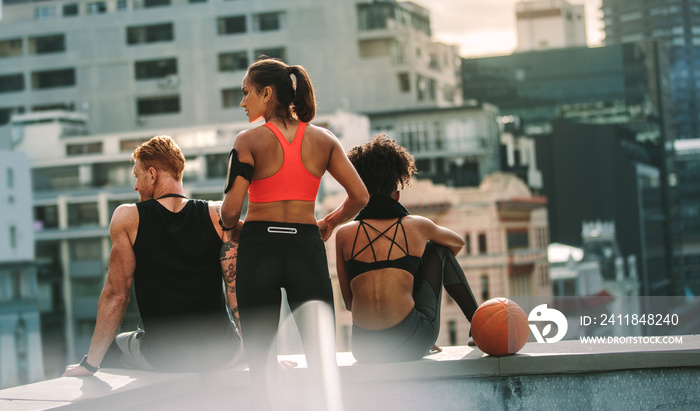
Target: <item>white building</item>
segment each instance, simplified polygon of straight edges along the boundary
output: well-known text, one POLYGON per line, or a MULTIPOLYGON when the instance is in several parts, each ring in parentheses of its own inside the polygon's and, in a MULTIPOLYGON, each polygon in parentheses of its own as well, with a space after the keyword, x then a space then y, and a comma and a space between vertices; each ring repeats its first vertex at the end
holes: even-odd
POLYGON ((524 0, 516 3, 516 20, 518 44, 516 51, 520 52, 545 49, 586 46, 586 35, 584 5, 572 5, 566 0, 524 0))
POLYGON ((2 150, 0 154, 0 388, 37 381, 44 378, 39 313, 37 302, 37 275, 34 260, 34 237, 31 212, 31 187, 29 167, 26 154, 2 150))
POLYGON ((420 178, 429 178, 435 183, 453 186, 478 186, 484 177, 501 169, 500 158, 500 149, 502 129, 499 123, 499 110, 494 106, 485 103, 465 105, 461 107, 391 111, 371 114, 370 119, 373 134, 385 133, 407 149, 415 158, 420 178))
POLYGON ((0 124, 7 123, 10 114, 53 109, 75 110, 89 115, 91 133, 103 133, 191 126, 246 120, 238 105, 241 97, 240 86, 247 66, 262 54, 282 58, 290 64, 301 64, 308 70, 315 86, 321 114, 332 114, 339 109, 359 113, 421 107, 461 105, 460 60, 456 47, 431 40, 428 10, 410 2, 346 0, 240 1, 190 0, 53 0, 38 2, 18 0, 4 6, 0 29, 0 124))

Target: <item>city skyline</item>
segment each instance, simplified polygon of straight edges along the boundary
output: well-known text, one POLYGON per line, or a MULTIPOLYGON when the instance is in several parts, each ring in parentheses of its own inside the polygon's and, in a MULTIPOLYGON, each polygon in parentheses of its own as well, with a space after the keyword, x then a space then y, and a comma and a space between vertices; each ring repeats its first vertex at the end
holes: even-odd
MULTIPOLYGON (((415 1, 430 11, 433 36, 440 41, 459 46, 461 57, 479 57, 511 54, 517 46, 517 35, 515 25, 515 4, 524 0, 494 0, 487 2, 476 0, 436 0, 428 2, 415 1)), ((585 8, 588 46, 592 47, 601 46, 604 36, 600 8, 602 0, 568 0, 572 4, 585 4, 585 8)))

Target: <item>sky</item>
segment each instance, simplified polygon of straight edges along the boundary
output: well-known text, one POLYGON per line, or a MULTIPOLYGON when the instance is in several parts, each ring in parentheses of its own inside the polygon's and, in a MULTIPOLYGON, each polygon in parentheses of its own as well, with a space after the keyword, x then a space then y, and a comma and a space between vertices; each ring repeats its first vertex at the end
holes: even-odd
MULTIPOLYGON (((459 45, 461 55, 465 57, 478 57, 509 54, 515 49, 517 42, 515 24, 515 3, 521 0, 412 0, 416 3, 430 10, 432 30, 435 38, 445 43, 459 45)), ((585 4, 587 35, 588 45, 592 47, 600 45, 603 38, 600 5, 602 0, 568 0, 572 4, 585 4)))

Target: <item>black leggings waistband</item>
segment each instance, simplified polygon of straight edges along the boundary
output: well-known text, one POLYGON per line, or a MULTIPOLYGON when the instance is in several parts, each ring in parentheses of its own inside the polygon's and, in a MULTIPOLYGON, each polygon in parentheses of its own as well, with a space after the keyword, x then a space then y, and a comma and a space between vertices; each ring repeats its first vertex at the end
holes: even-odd
POLYGON ((271 244, 286 244, 315 245, 324 246, 321 238, 319 229, 316 224, 305 224, 265 221, 248 221, 243 224, 240 236, 239 247, 248 244, 266 243, 271 244))

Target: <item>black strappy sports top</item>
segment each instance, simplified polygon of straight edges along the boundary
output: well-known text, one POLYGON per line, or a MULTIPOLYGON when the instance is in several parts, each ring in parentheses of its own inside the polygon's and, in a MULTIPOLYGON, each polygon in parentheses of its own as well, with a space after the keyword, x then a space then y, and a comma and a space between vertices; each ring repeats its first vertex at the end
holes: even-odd
POLYGON ((396 268, 405 270, 414 276, 421 262, 421 257, 409 255, 408 244, 405 230, 401 222, 402 218, 398 218, 396 222, 383 231, 379 230, 362 220, 358 220, 360 224, 354 241, 350 260, 345 261, 345 268, 350 281, 361 274, 370 271, 385 268, 396 268), (377 256, 373 246, 373 243, 382 237, 389 239, 391 243, 387 257, 389 257, 394 246, 398 247, 405 255, 396 259, 377 260, 377 256), (364 232, 369 242, 369 243, 355 254, 355 248, 361 228, 364 232), (355 260, 359 255, 369 247, 371 250, 375 261, 371 262, 366 262, 355 260), (398 232, 400 226, 404 239, 405 249, 396 242, 396 237, 398 232), (367 227, 379 234, 373 239, 371 239, 367 227), (393 237, 389 237, 386 233, 393 229, 393 237))

